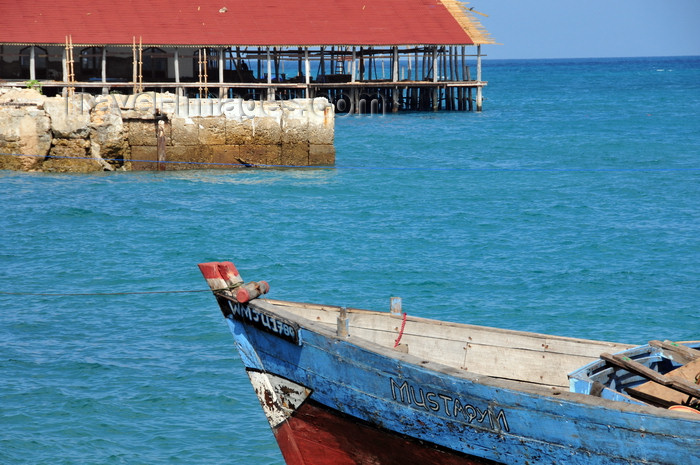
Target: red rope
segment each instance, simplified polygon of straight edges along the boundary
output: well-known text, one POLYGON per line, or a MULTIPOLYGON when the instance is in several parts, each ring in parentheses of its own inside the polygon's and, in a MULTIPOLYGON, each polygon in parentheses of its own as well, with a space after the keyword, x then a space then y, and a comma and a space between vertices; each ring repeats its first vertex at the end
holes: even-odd
POLYGON ((406 322, 407 315, 404 311, 403 316, 402 324, 400 329, 399 334, 394 344, 394 348, 398 347, 399 344, 403 334, 406 322))

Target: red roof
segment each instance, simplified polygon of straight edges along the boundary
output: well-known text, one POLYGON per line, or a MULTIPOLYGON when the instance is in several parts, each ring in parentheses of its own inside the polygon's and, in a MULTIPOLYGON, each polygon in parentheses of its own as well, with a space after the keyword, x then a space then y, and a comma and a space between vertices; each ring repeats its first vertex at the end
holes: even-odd
POLYGON ((67 35, 71 35, 74 44, 87 45, 119 44, 131 45, 134 37, 141 37, 144 45, 298 46, 325 45, 466 45, 478 42, 463 28, 465 15, 455 12, 455 0, 153 0, 149 1, 119 0, 34 0, 30 1, 0 0, 3 26, 0 30, 0 43, 43 44, 64 44, 67 35))

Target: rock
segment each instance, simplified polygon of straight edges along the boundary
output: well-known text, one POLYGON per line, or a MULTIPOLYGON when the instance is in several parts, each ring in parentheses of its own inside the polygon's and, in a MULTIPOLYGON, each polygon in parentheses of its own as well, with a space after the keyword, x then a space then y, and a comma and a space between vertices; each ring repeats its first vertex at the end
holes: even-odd
POLYGON ((0 107, 0 153, 4 154, 0 160, 0 169, 11 169, 30 170, 37 169, 48 153, 51 146, 50 120, 44 111, 34 106, 29 107, 0 107), (23 157, 17 155, 28 155, 23 157))
POLYGON ((51 143, 51 147, 49 151, 49 157, 58 158, 83 159, 87 157, 87 153, 90 147, 90 142, 86 139, 53 139, 51 143))
POLYGON ((222 117, 195 117, 197 118, 192 118, 195 124, 198 125, 198 141, 200 145, 222 145, 226 144, 226 125, 222 117))
POLYGON ((95 103, 94 97, 88 94, 76 94, 67 98, 59 97, 47 98, 44 103, 44 108, 46 112, 51 119, 51 130, 54 138, 62 138, 66 139, 77 138, 87 138, 89 135, 89 125, 91 117, 90 113, 95 103))
POLYGON ((276 145, 281 144, 282 138, 282 130, 280 122, 277 118, 269 116, 262 116, 250 120, 252 132, 251 137, 251 143, 258 145, 276 145))
POLYGON ((308 165, 310 148, 308 142, 304 142, 302 143, 286 143, 281 145, 281 164, 285 166, 304 166, 308 165))
POLYGON ((252 143, 252 119, 241 119, 243 120, 230 119, 227 117, 225 121, 226 129, 226 145, 246 145, 252 143))
POLYGON ((311 111, 308 117, 309 123, 308 139, 310 144, 323 145, 332 145, 334 141, 334 107, 325 99, 314 99, 311 111))
POLYGON ((302 115, 295 112, 290 112, 284 114, 282 126, 282 144, 293 144, 308 143, 309 138, 308 137, 309 127, 308 120, 302 117, 302 115))
POLYGON ((156 121, 165 120, 166 169, 205 169, 237 166, 241 164, 302 166, 334 163, 335 153, 333 146, 334 126, 333 106, 324 98, 287 101, 245 101, 241 99, 212 99, 192 100, 172 94, 102 95, 95 98, 85 94, 77 94, 68 98, 58 97, 48 98, 31 89, 0 89, 0 155, 0 169, 38 170, 76 172, 122 169, 157 169, 157 146, 156 121))
POLYGON ((195 123, 192 118, 176 117, 171 120, 172 146, 196 146, 199 142, 199 125, 195 123))
POLYGON ((309 166, 332 165, 335 163, 335 149, 333 144, 311 144, 309 147, 309 151, 308 162, 309 166))
POLYGON ((125 121, 126 131, 128 135, 128 142, 130 146, 157 146, 156 129, 156 125, 155 121, 152 117, 150 120, 129 120, 125 121))
POLYGON ((212 147, 212 154, 211 165, 207 167, 210 169, 230 169, 236 167, 236 165, 240 165, 240 146, 234 145, 220 145, 212 147))
POLYGON ((97 160, 91 158, 75 159, 69 159, 49 158, 42 163, 41 170, 47 172, 60 172, 85 173, 103 171, 103 168, 97 160))
POLYGON ((131 146, 131 156, 129 160, 131 168, 134 170, 157 170, 157 147, 153 146, 131 146))
POLYGON ((4 106, 12 104, 20 106, 35 106, 38 108, 43 108, 44 101, 48 98, 33 89, 23 89, 13 88, 1 94, 0 95, 0 106, 4 106))
POLYGON ((281 145, 247 145, 240 147, 240 153, 239 157, 241 162, 253 165, 278 166, 281 164, 281 145))
POLYGON ((118 102, 112 100, 108 100, 97 103, 90 114, 89 131, 91 156, 97 160, 107 170, 123 166, 125 160, 129 159, 130 151, 118 102))
MULTIPOLYGON (((212 169, 213 151, 213 147, 205 146, 197 146, 193 147, 183 146, 175 146, 173 147, 167 147, 165 160, 170 163, 165 163, 166 170, 180 170, 203 169, 212 169)), ((157 166, 154 162, 151 166, 157 166)))

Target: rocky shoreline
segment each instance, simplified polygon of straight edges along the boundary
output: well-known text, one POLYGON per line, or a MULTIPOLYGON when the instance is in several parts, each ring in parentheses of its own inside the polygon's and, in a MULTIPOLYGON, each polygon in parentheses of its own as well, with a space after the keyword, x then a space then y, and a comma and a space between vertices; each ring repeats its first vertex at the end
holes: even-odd
POLYGON ((331 165, 335 163, 333 106, 324 98, 265 102, 236 99, 190 99, 173 94, 152 92, 129 95, 112 94, 95 96, 87 94, 76 94, 69 97, 47 97, 32 89, 0 90, 0 169, 53 172, 76 172, 148 170, 225 169, 255 166, 306 166, 331 165), (162 128, 159 149, 159 122, 162 128))

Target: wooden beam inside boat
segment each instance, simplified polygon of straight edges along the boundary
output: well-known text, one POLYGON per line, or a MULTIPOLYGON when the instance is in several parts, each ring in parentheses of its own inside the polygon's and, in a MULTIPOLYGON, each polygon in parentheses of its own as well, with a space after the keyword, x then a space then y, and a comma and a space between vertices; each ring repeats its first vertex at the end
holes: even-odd
POLYGON ((700 399, 700 387, 692 384, 684 380, 668 377, 657 372, 649 368, 644 365, 629 358, 618 355, 613 355, 606 353, 602 353, 600 357, 604 360, 613 365, 622 368, 662 385, 686 394, 700 399))
MULTIPOLYGON (((636 398, 648 403, 666 408, 676 405, 690 405, 693 396, 689 397, 686 393, 677 390, 670 387, 663 386, 653 381, 649 381, 634 388, 626 388, 627 393, 636 398)), ((697 359, 666 373, 667 377, 684 380, 691 383, 695 382, 695 378, 700 371, 700 359, 697 359)))
POLYGON ((650 346, 662 349, 666 353, 672 355, 673 360, 684 365, 696 359, 700 358, 700 351, 668 340, 662 342, 657 340, 653 340, 649 342, 650 346))

